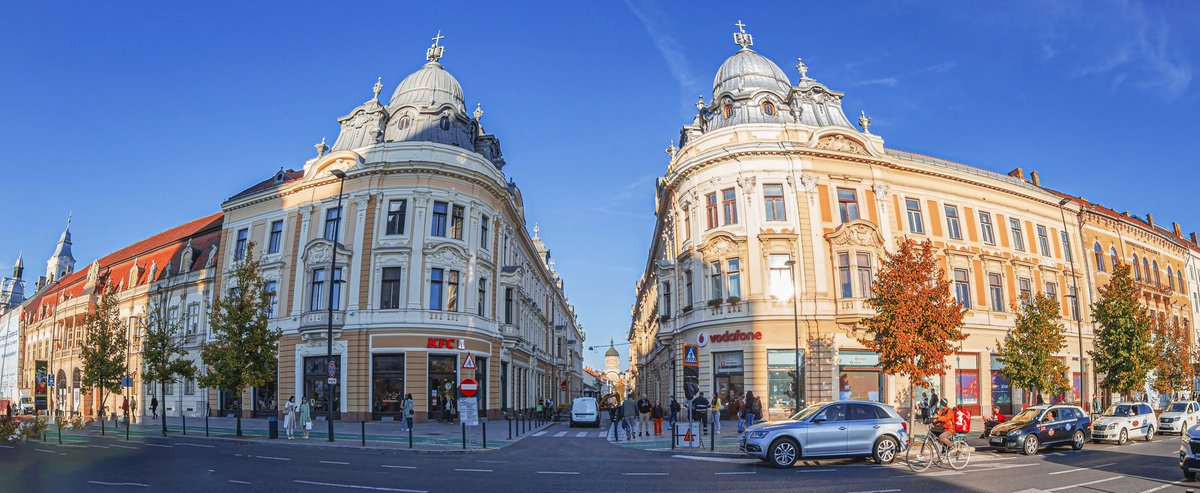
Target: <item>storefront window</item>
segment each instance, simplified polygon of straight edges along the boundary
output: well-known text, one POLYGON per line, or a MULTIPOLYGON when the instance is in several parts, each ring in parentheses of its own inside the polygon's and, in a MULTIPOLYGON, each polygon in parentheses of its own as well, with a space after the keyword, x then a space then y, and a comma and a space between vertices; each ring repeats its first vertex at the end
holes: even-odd
MULTIPOLYGON (((457 386, 457 355, 430 355, 428 364, 429 394, 428 398, 429 406, 428 410, 430 419, 443 420, 448 417, 445 413, 447 400, 455 398, 457 386)), ((452 407, 457 403, 451 402, 452 407)))
POLYGON ((404 398, 404 354, 377 354, 372 357, 372 410, 374 419, 381 419, 384 415, 398 418, 402 417, 404 398))
POLYGON ((768 393, 766 405, 771 415, 787 415, 806 405, 804 393, 803 354, 800 354, 800 368, 801 366, 799 407, 793 395, 796 383, 797 354, 793 348, 788 350, 768 350, 767 354, 768 372, 768 393))
POLYGON ((253 418, 275 416, 278 407, 277 400, 277 384, 274 379, 264 385, 253 389, 254 407, 252 413, 253 418))
POLYGON ((732 352, 725 352, 713 353, 714 369, 714 395, 719 396, 725 407, 720 411, 723 420, 737 415, 739 407, 738 401, 743 395, 745 388, 743 370, 744 361, 742 350, 732 352))
POLYGON ((1002 414, 1008 416, 1014 415, 1013 401, 1013 397, 1010 384, 1007 378, 1003 375, 1002 371, 1004 364, 999 355, 992 355, 991 360, 991 382, 992 406, 1002 414))
POLYGON ((963 407, 975 415, 980 414, 979 397, 980 388, 978 364, 978 355, 973 353, 965 353, 954 356, 955 362, 958 368, 956 372, 957 381, 955 390, 958 394, 958 405, 963 407))
POLYGON ((865 400, 878 402, 881 394, 881 374, 878 367, 878 355, 870 352, 842 351, 839 355, 839 377, 838 381, 839 399, 865 400))
MULTIPOLYGON (((327 416, 329 400, 326 391, 328 372, 328 360, 326 356, 304 357, 304 381, 303 394, 305 398, 312 399, 314 403, 313 410, 314 419, 319 416, 327 416)), ((336 384, 330 385, 332 397, 332 406, 335 420, 340 416, 340 381, 336 384)), ((334 355, 332 360, 339 370, 341 368, 340 355, 334 355)))

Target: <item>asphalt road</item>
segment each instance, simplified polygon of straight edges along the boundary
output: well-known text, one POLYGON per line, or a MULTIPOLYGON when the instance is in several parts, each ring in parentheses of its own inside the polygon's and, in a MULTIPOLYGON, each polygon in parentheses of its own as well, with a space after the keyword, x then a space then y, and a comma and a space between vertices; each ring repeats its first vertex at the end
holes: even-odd
POLYGON ((121 437, 90 437, 59 446, 53 441, 0 446, 0 490, 38 492, 90 491, 94 492, 161 491, 173 493, 219 491, 333 491, 456 492, 476 489, 503 492, 626 492, 768 491, 865 492, 986 491, 1009 493, 1031 490, 1078 492, 1168 492, 1200 487, 1200 483, 1184 482, 1177 465, 1178 437, 1159 437, 1153 442, 1135 442, 1124 446, 1088 444, 1082 452, 1054 448, 1032 457, 979 450, 966 470, 934 469, 915 475, 902 464, 880 466, 864 460, 832 460, 806 463, 790 470, 776 470, 751 460, 633 449, 610 444, 594 430, 572 429, 557 423, 538 436, 531 436, 500 450, 450 454, 323 446, 284 441, 267 444, 191 437, 147 438, 127 442, 121 437))

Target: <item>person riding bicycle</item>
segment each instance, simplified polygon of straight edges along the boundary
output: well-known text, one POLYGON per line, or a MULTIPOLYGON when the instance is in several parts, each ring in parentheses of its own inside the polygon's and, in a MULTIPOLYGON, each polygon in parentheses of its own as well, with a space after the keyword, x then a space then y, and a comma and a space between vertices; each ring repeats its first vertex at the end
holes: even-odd
POLYGON ((953 409, 949 408, 945 398, 940 400, 938 409, 934 417, 933 425, 930 432, 936 434, 940 443, 944 445, 947 451, 953 447, 951 439, 955 433, 954 418, 954 413, 953 409))

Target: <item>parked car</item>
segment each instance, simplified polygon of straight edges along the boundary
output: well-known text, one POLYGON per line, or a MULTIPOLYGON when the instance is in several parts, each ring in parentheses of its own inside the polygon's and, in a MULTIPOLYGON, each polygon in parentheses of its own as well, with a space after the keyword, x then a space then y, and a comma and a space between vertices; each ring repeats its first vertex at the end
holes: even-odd
POLYGON ((1018 450, 1027 455, 1033 455, 1043 447, 1059 445, 1070 445, 1073 450, 1080 450, 1093 435, 1091 418, 1079 406, 1067 405, 1041 405, 1027 408, 1009 420, 994 426, 989 435, 989 444, 1002 450, 1018 450))
POLYGON ((751 426, 741 434, 739 448, 744 453, 780 468, 790 468, 800 459, 840 457, 870 457, 880 464, 889 464, 911 444, 906 423, 892 407, 874 402, 854 401, 837 401, 811 405, 784 421, 771 421, 751 426))
POLYGON ((1189 480, 1195 480, 1198 471, 1200 473, 1200 424, 1187 429, 1183 434, 1179 456, 1180 466, 1185 478, 1189 480))
POLYGON ((1194 425, 1200 422, 1200 404, 1195 401, 1174 401, 1158 416, 1158 433, 1179 433, 1181 435, 1194 425))
POLYGON ((1148 403, 1133 403, 1119 403, 1111 405, 1095 422, 1093 437, 1094 442, 1107 441, 1113 441, 1122 446, 1131 438, 1143 438, 1148 442, 1154 437, 1156 418, 1148 403))
POLYGON ((587 425, 599 428, 601 419, 599 413, 597 399, 593 397, 577 397, 572 402, 571 413, 569 427, 575 427, 578 425, 587 425))

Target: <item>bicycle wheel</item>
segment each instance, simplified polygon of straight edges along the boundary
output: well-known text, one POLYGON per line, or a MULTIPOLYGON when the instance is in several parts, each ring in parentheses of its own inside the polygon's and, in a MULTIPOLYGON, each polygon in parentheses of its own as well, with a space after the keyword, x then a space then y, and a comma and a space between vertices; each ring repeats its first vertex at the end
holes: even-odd
POLYGON ((935 459, 937 452, 936 447, 927 439, 915 444, 907 450, 905 458, 907 464, 910 469, 915 472, 922 472, 928 469, 932 464, 935 459))
POLYGON ((964 441, 958 440, 954 442, 954 446, 951 450, 947 452, 948 460, 951 467, 956 470, 960 470, 966 467, 970 461, 971 453, 971 447, 964 441))

